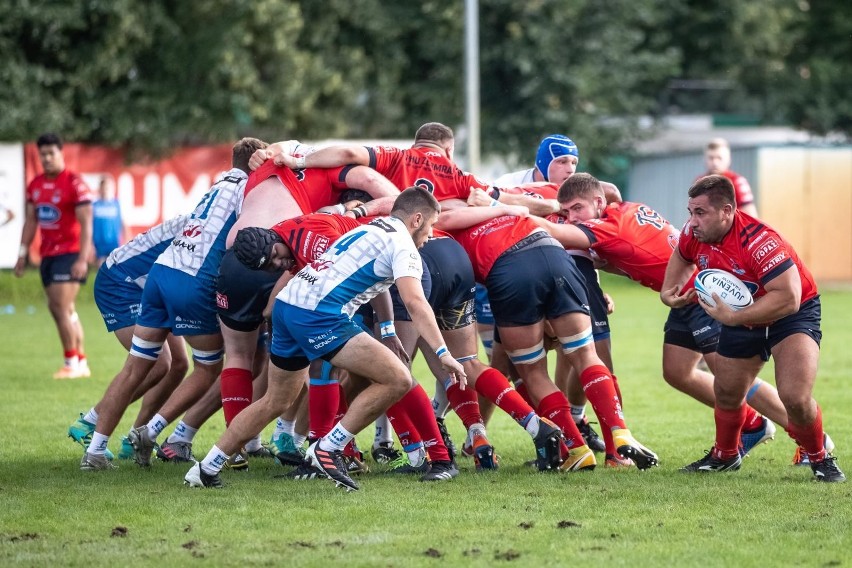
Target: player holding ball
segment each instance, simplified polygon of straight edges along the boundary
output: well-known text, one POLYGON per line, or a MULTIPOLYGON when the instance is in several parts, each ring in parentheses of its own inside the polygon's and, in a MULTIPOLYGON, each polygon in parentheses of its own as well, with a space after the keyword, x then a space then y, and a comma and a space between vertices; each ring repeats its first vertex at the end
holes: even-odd
POLYGON ((701 270, 720 269, 734 274, 753 288, 753 303, 738 310, 730 308, 717 293, 712 295, 715 305, 701 303, 707 313, 723 325, 717 350, 719 356, 718 371, 714 382, 716 435, 714 446, 706 456, 682 468, 683 472, 721 472, 738 470, 742 462, 738 446, 745 415, 745 400, 749 386, 770 356, 774 357, 778 391, 789 417, 787 432, 807 453, 813 473, 819 482, 843 482, 846 478, 826 449, 821 410, 812 396, 819 356, 821 306, 815 281, 790 244, 769 226, 737 209, 733 184, 725 176, 711 175, 697 180, 688 191, 688 220, 682 231, 678 247, 669 260, 661 294, 662 302, 673 308, 683 307, 695 297, 695 289, 685 287, 696 266, 701 270))

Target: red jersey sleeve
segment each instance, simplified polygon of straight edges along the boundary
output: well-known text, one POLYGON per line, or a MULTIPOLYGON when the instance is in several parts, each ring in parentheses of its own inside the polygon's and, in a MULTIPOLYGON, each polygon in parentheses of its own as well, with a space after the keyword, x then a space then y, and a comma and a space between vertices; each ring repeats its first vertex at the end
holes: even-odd
POLYGON ((76 198, 75 204, 78 205, 89 203, 93 200, 93 194, 91 190, 79 175, 75 173, 70 173, 70 181, 69 179, 70 186, 76 198))

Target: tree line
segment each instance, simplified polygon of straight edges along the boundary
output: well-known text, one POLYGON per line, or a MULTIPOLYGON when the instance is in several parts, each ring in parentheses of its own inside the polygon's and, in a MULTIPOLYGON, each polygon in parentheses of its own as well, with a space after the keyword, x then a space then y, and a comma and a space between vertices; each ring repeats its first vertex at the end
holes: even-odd
MULTIPOLYGON (((142 154, 163 154, 178 145, 225 142, 247 134, 266 139, 407 138, 425 121, 436 120, 457 127, 464 122, 464 2, 457 0, 395 2, 388 0, 208 0, 201 2, 162 0, 11 0, 0 5, 0 140, 31 140, 42 131, 55 130, 71 140, 117 146, 142 154)), ((707 112, 745 115, 758 124, 789 124, 820 133, 852 134, 852 11, 830 0, 525 0, 479 0, 482 152, 528 156, 543 134, 567 132, 593 160, 592 169, 605 175, 612 157, 625 153, 643 132, 638 126, 639 117, 659 117, 672 113, 707 112)))

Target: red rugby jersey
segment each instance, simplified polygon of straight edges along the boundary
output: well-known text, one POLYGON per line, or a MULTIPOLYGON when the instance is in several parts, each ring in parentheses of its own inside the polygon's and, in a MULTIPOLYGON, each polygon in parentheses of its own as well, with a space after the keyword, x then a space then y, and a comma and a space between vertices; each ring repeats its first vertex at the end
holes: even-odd
POLYGON ((76 217, 76 206, 92 202, 92 192, 79 175, 66 169, 54 178, 48 178, 43 173, 32 180, 26 189, 26 201, 34 206, 41 235, 40 256, 47 257, 79 252, 81 227, 76 217))
MULTIPOLYGON (((449 159, 441 153, 431 148, 417 147, 403 150, 395 147, 377 146, 367 148, 370 155, 370 167, 382 174, 401 190, 414 186, 423 187, 432 193, 438 201, 456 198, 466 201, 472 188, 480 188, 494 195, 491 186, 471 174, 462 171, 449 159)), ((345 168, 341 175, 345 175, 345 168)))
POLYGON ((552 183, 536 183, 510 188, 501 189, 502 193, 521 195, 525 195, 536 198, 543 199, 557 199, 559 186, 552 183))
POLYGON ((250 174, 244 193, 244 197, 248 195, 253 188, 270 177, 277 177, 282 184, 288 189, 302 211, 311 213, 323 207, 336 204, 338 200, 340 191, 347 186, 340 180, 342 168, 310 168, 299 170, 292 170, 284 166, 276 166, 273 160, 267 160, 256 170, 250 174))
POLYGON ((290 272, 295 274, 307 264, 312 262, 324 253, 330 245, 342 235, 361 225, 360 221, 340 214, 309 214, 286 220, 274 226, 272 230, 279 234, 292 252, 295 262, 290 272))
POLYGON ((515 244, 537 230, 543 231, 531 220, 514 216, 504 215, 465 229, 449 232, 454 239, 461 244, 467 253, 473 266, 476 280, 483 285, 497 258, 515 244))
POLYGON ((777 232, 757 219, 737 210, 735 213, 733 226, 720 243, 710 244, 699 242, 692 233, 687 223, 684 227, 679 241, 678 250, 685 261, 695 263, 699 269, 716 268, 728 271, 734 274, 746 283, 755 298, 765 295, 764 285, 794 265, 800 273, 802 289, 801 302, 805 302, 818 294, 817 286, 811 274, 801 261, 791 245, 777 232))
POLYGON ((589 238, 592 250, 602 259, 642 285, 659 292, 662 286, 668 261, 678 242, 679 233, 671 224, 658 213, 642 203, 621 202, 608 205, 600 218, 588 220, 577 225, 589 238))

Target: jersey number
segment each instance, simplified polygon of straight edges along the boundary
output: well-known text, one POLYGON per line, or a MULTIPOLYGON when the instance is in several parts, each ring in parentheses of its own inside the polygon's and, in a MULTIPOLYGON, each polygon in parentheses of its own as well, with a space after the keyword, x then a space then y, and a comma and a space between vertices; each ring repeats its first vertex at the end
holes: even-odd
POLYGON ((220 190, 216 189, 212 191, 205 194, 199 206, 205 205, 203 211, 198 215, 193 214, 192 218, 202 219, 203 220, 207 218, 211 207, 212 206, 219 191, 220 190))
POLYGON ((336 252, 335 254, 339 255, 348 250, 348 249, 354 242, 368 232, 363 230, 354 233, 350 235, 341 237, 333 246, 336 252))

